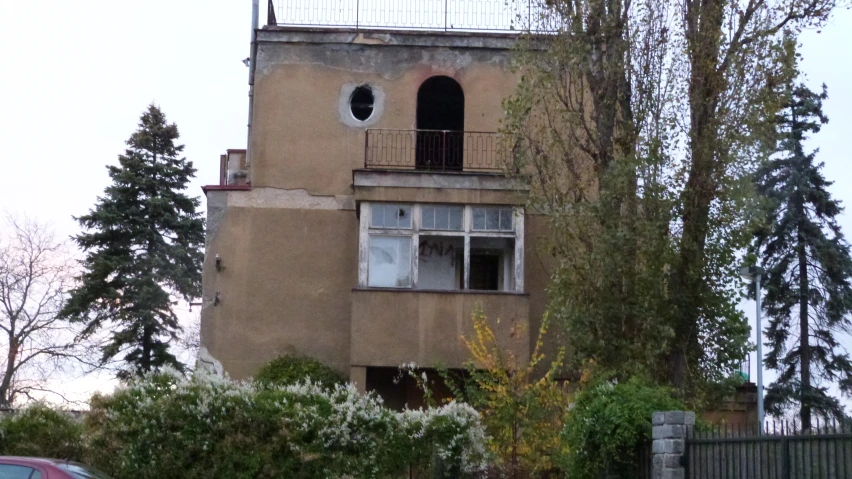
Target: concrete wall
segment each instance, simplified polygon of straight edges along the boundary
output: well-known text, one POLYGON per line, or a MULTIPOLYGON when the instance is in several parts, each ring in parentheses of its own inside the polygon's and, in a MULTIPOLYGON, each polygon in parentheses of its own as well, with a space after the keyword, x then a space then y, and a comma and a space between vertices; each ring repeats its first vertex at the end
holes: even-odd
POLYGON ((350 289, 357 283, 358 229, 355 211, 333 198, 312 198, 306 194, 292 195, 255 189, 251 191, 208 191, 208 216, 213 219, 208 226, 208 245, 203 272, 202 343, 232 377, 241 378, 254 374, 258 367, 281 353, 298 353, 312 356, 348 374, 350 289), (216 271, 215 254, 220 256, 223 270, 216 271), (213 305, 218 292, 219 304, 213 305))
POLYGON ((252 185, 282 188, 302 188, 313 194, 349 194, 352 181, 352 169, 363 168, 365 133, 366 128, 416 129, 416 103, 418 90, 423 81, 435 75, 447 75, 458 81, 465 93, 465 129, 475 131, 496 131, 503 116, 502 100, 514 91, 518 78, 509 71, 509 53, 513 40, 505 35, 496 37, 411 33, 357 33, 266 30, 259 32, 258 65, 255 78, 255 99, 251 148, 252 185), (352 117, 348 107, 349 95, 354 86, 369 84, 377 94, 377 107, 369 121, 359 122, 352 117))
POLYGON ((520 358, 529 357, 529 343, 526 333, 529 310, 529 299, 527 295, 504 293, 474 293, 385 290, 364 289, 352 291, 351 358, 352 366, 384 366, 395 367, 413 360, 418 366, 427 367, 442 366, 450 368, 462 368, 471 357, 461 337, 471 338, 475 335, 471 318, 476 305, 481 305, 500 343, 510 348, 520 358))

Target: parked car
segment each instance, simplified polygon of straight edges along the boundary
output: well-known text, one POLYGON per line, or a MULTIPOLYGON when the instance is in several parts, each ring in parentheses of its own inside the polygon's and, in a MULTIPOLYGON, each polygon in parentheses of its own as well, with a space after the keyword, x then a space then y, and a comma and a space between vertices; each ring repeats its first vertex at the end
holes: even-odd
POLYGON ((0 479, 111 479, 107 475, 91 467, 71 461, 54 459, 23 457, 0 456, 0 479))

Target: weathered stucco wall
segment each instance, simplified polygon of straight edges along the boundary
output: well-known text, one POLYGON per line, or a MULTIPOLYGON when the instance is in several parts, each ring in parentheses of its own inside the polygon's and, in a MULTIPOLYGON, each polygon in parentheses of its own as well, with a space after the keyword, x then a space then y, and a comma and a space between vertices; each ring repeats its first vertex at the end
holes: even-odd
POLYGON ((349 370, 349 330, 350 290, 357 282, 358 227, 355 212, 350 209, 332 209, 321 202, 335 202, 334 196, 321 199, 311 208, 294 208, 292 198, 285 207, 282 201, 262 201, 263 191, 208 191, 208 202, 211 215, 221 217, 208 230, 208 245, 203 276, 202 343, 232 377, 241 378, 254 374, 258 367, 281 353, 294 353, 312 356, 347 374, 349 370), (216 271, 215 254, 220 256, 224 270, 216 271), (220 299, 218 306, 213 304, 217 291, 220 299))
POLYGON ((302 188, 313 194, 351 194, 352 170, 364 166, 365 129, 370 128, 415 129, 417 93, 423 81, 435 75, 447 75, 458 81, 465 93, 465 129, 475 131, 496 131, 503 116, 502 100, 513 92, 518 78, 508 70, 511 37, 432 35, 402 33, 365 35, 353 33, 264 31, 259 32, 258 65, 255 78, 255 99, 251 144, 251 177, 253 185, 291 189, 302 188), (347 108, 341 107, 341 101, 355 85, 368 84, 381 93, 381 108, 364 124, 353 121, 347 108))
POLYGON ((529 299, 527 295, 508 293, 467 293, 361 289, 352 292, 351 361, 354 366, 382 366, 393 367, 413 361, 423 367, 441 366, 460 369, 471 357, 461 337, 474 338, 475 334, 471 318, 477 304, 481 305, 500 343, 522 358, 529 356, 529 342, 526 336, 526 327, 529 316, 529 299))
POLYGON ((528 332, 510 339, 519 355, 528 354, 546 304, 547 260, 538 249, 537 236, 546 231, 541 216, 526 215, 525 242, 525 295, 394 291, 356 291, 358 268, 358 200, 414 202, 524 204, 524 192, 515 187, 496 187, 501 178, 470 174, 471 188, 441 184, 454 174, 420 176, 429 186, 383 184, 380 178, 353 188, 353 171, 364 167, 365 128, 415 128, 417 91, 423 81, 436 74, 454 77, 465 91, 465 129, 495 132, 503 115, 501 100, 512 93, 518 79, 508 69, 510 36, 392 33, 357 34, 352 32, 263 30, 260 34, 250 154, 250 191, 208 190, 208 232, 203 278, 202 344, 233 378, 246 378, 279 353, 297 353, 317 358, 347 375, 364 366, 394 366, 410 361, 460 367, 469 357, 459 337, 472 332, 470 317, 475 304, 482 301, 491 320, 501 319, 500 333, 507 337, 512 319, 529 323, 528 332), (349 109, 340 102, 354 86, 369 83, 378 94, 375 116, 363 124, 345 117, 349 109), (215 269, 216 254, 221 258, 223 270, 215 269))

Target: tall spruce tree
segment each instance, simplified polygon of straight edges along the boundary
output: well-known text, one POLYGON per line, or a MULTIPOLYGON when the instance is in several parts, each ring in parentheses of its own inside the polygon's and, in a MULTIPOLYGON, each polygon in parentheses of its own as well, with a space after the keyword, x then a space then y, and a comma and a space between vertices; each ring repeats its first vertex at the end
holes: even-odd
POLYGON ((844 410, 838 399, 829 393, 829 385, 835 384, 844 396, 852 395, 852 363, 847 352, 838 341, 838 334, 849 333, 852 326, 848 315, 852 312, 852 260, 849 247, 835 219, 844 210, 826 189, 832 184, 821 173, 822 163, 815 163, 816 150, 806 154, 803 144, 810 134, 816 134, 828 120, 822 111, 822 102, 827 98, 826 87, 818 94, 801 84, 789 87, 784 108, 777 117, 777 152, 757 173, 757 191, 768 200, 767 225, 756 233, 752 247, 766 271, 764 309, 769 319, 766 335, 768 350, 765 357, 767 367, 779 371, 778 379, 767 388, 766 410, 779 416, 798 407, 803 429, 810 429, 813 415, 829 418, 844 418, 844 410))
POLYGON ((181 330, 175 310, 178 297, 187 300, 200 295, 202 251, 204 236, 204 220, 196 210, 201 201, 184 193, 195 172, 192 163, 179 156, 185 146, 174 144, 179 137, 177 125, 168 123, 160 108, 152 104, 141 116, 138 129, 127 141, 128 148, 119 158, 119 166, 107 166, 112 181, 89 214, 76 218, 85 232, 74 238, 86 254, 79 286, 73 290, 62 312, 63 316, 86 323, 83 335, 90 336, 105 328, 110 332, 101 351, 104 364, 121 355, 124 362, 118 377, 127 378, 167 365, 182 369, 182 365, 170 350, 170 345, 181 330))

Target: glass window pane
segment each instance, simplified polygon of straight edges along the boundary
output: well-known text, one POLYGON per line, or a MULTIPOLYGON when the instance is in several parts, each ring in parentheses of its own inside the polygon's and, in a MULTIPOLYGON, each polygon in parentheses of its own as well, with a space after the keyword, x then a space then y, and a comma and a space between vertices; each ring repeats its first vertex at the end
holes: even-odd
POLYGON ((437 206, 421 206, 421 228, 427 230, 463 231, 463 215, 464 207, 460 206, 442 205, 437 206))
POLYGON ((435 208, 435 228, 441 230, 445 230, 449 229, 449 208, 445 206, 440 206, 435 208))
POLYGON ((34 470, 33 468, 23 466, 11 465, 0 465, 0 478, 5 479, 29 479, 34 470))
POLYGON ((411 237, 371 236, 368 271, 368 285, 375 287, 408 287, 411 283, 411 237))
POLYGON ((411 229, 411 205, 381 204, 373 204, 371 209, 372 213, 371 228, 397 229, 411 229))
POLYGON ((459 231, 463 230, 463 207, 450 207, 450 230, 459 231))
POLYGON ((419 266, 418 273, 418 289, 447 290, 461 289, 463 279, 464 249, 464 239, 459 236, 420 236, 418 262, 419 266))
POLYGON ((487 208, 486 211, 486 230, 499 230, 499 210, 495 208, 487 208))
POLYGON ((425 229, 434 229, 435 225, 435 207, 429 206, 421 206, 421 227, 425 229))
POLYGON ((473 208, 473 230, 485 230, 486 225, 485 216, 485 208, 473 208))
POLYGON ((513 218, 513 213, 512 209, 508 208, 500 208, 500 229, 504 231, 509 231, 513 230, 513 226, 512 222, 513 218))
POLYGON ((384 228, 384 205, 378 204, 371 204, 371 227, 376 228, 384 228))
POLYGON ((398 222, 396 227, 403 229, 411 229, 411 207, 407 205, 394 205, 395 214, 396 214, 398 222))

